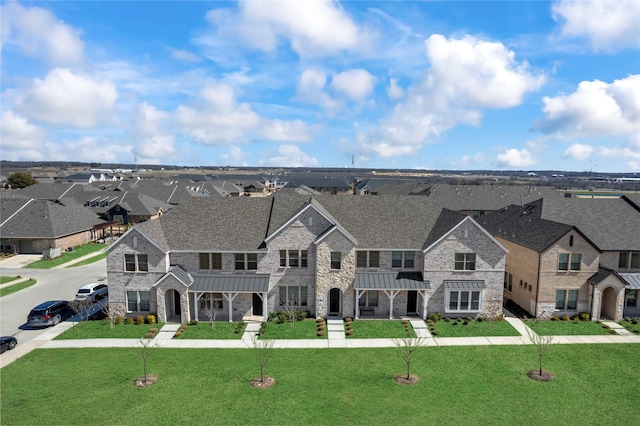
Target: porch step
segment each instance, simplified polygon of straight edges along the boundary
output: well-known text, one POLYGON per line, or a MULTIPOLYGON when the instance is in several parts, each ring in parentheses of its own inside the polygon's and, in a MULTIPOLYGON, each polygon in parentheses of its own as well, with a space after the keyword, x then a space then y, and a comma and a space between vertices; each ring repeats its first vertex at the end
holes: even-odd
POLYGON ((345 340, 344 328, 344 324, 343 320, 331 319, 327 319, 328 340, 345 340))

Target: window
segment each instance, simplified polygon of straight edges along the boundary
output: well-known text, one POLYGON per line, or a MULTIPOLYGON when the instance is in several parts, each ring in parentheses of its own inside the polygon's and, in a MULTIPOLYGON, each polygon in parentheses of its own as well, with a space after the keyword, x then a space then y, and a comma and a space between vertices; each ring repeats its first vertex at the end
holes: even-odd
POLYGON ((199 270, 222 270, 222 264, 221 253, 199 253, 199 270))
POLYGON ((577 253, 573 253, 572 255, 571 253, 571 262, 570 269, 573 270, 580 270, 581 262, 581 254, 577 253))
POLYGON ((148 272, 148 262, 146 254, 124 254, 125 266, 125 271, 130 272, 148 272))
POLYGON ((414 267, 414 252, 410 251, 404 251, 406 252, 398 251, 392 251, 392 268, 405 268, 409 269, 414 267))
POLYGON ((222 310, 223 306, 222 293, 206 293, 200 300, 200 309, 202 310, 215 309, 222 310))
POLYGON ((577 271, 581 269, 581 253, 560 253, 558 259, 558 270, 566 271, 568 270, 577 271))
POLYGON ((573 246, 574 241, 574 237, 572 234, 569 238, 569 246, 573 246))
POLYGON ((280 306, 285 306, 289 303, 294 306, 307 306, 308 290, 307 286, 289 285, 283 285, 279 287, 279 302, 280 306))
POLYGON ((508 291, 512 292, 513 280, 513 275, 511 274, 509 274, 508 281, 508 291))
POLYGON ((474 253, 455 253, 455 270, 475 270, 475 266, 476 254, 474 253))
POLYGON ((379 251, 356 251, 356 266, 359 268, 367 268, 365 267, 374 268, 379 268, 379 261, 380 255, 379 251))
POLYGON ((558 269, 561 270, 568 270, 569 257, 569 253, 560 253, 559 256, 558 265, 558 269))
POLYGON ((451 290, 448 294, 448 311, 457 311, 461 312, 480 311, 480 306, 481 292, 477 290, 473 291, 465 290, 451 290))
POLYGON ((619 263, 618 268, 630 269, 629 268, 635 269, 640 268, 640 252, 619 252, 619 263))
POLYGON ((150 311, 149 291, 127 291, 127 311, 131 312, 136 311, 150 311))
POLYGON ((628 307, 635 307, 637 303, 637 295, 638 291, 636 290, 627 290, 625 297, 625 306, 628 307))
POLYGON ((556 298, 555 309, 560 310, 573 310, 577 309, 578 290, 561 290, 556 290, 556 298))
POLYGON ((359 306, 364 307, 377 307, 378 305, 378 290, 368 290, 360 297, 359 302, 359 306))
POLYGON ((280 250, 280 267, 298 267, 307 267, 308 261, 308 256, 306 250, 280 250))
POLYGON ((257 253, 237 253, 234 255, 235 261, 235 270, 257 270, 257 253))
POLYGON ((331 252, 331 269, 337 270, 341 269, 341 252, 331 252))

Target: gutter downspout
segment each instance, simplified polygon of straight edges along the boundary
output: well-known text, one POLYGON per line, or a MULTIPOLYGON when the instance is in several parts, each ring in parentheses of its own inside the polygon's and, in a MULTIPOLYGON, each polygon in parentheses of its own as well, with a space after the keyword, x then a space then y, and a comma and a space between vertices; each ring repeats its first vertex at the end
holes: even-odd
POLYGON ((541 282, 540 278, 541 258, 541 254, 542 253, 538 252, 538 261, 537 282, 536 290, 535 305, 535 309, 534 314, 537 319, 538 317, 538 307, 539 291, 541 282))

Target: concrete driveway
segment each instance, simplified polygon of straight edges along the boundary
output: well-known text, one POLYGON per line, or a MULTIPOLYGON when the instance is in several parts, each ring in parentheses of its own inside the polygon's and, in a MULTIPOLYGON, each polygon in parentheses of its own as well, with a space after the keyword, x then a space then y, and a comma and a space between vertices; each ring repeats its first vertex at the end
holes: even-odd
POLYGON ((42 259, 42 255, 36 254, 19 254, 8 258, 0 260, 0 267, 13 267, 22 268, 29 264, 38 260, 42 259))

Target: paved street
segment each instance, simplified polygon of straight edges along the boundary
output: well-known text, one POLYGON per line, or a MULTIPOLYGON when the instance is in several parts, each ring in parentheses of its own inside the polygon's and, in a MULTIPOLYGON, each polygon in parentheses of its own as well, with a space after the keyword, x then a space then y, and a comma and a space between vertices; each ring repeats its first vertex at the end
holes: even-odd
POLYGON ((36 255, 28 256, 20 255, 0 262, 0 276, 15 276, 20 275, 26 278, 33 278, 37 280, 36 284, 30 287, 0 298, 0 335, 12 335, 16 337, 21 345, 44 333, 47 329, 29 329, 25 327, 26 317, 33 307, 48 300, 73 300, 78 289, 89 282, 106 281, 106 261, 102 260, 88 265, 71 268, 37 269, 24 269, 19 265, 37 260, 42 256, 36 255))

